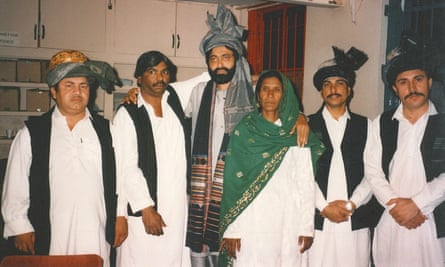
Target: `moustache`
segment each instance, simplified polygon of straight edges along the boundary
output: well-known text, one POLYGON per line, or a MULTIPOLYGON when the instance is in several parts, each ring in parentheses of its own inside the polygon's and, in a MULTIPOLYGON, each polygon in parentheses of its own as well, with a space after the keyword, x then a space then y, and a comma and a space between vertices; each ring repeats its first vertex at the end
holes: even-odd
POLYGON ((425 94, 424 94, 420 92, 411 92, 411 93, 405 96, 404 98, 405 100, 412 96, 421 96, 425 97, 425 94))
POLYGON ((327 98, 335 97, 339 97, 342 95, 335 93, 328 95, 327 98))
POLYGON ((167 86, 167 84, 161 81, 162 82, 158 82, 152 85, 155 87, 160 86, 167 86))
POLYGON ((229 69, 224 67, 220 68, 216 68, 214 71, 215 73, 221 70, 223 70, 227 72, 229 72, 229 69))

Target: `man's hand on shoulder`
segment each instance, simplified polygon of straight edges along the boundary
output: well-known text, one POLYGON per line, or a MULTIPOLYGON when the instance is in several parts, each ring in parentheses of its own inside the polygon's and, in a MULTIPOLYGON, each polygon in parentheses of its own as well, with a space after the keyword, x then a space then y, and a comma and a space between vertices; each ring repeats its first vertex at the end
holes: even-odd
POLYGON ((140 91, 139 88, 130 88, 127 93, 122 100, 122 103, 125 104, 137 104, 137 95, 138 95, 140 91))

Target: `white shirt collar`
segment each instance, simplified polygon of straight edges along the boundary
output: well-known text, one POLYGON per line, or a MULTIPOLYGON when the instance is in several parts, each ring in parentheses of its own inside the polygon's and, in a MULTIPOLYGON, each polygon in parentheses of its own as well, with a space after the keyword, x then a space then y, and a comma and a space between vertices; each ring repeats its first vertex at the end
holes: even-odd
MULTIPOLYGON (((144 100, 141 93, 140 92, 137 96, 137 106, 140 107, 143 105, 145 105, 147 107, 151 108, 151 105, 144 100)), ((163 103, 166 102, 168 97, 170 93, 166 90, 165 91, 162 97, 162 100, 161 100, 163 103)))
MULTIPOLYGON (((63 119, 65 122, 66 120, 66 116, 63 115, 58 108, 58 107, 56 104, 55 107, 53 114, 54 118, 58 120, 63 119)), ((83 120, 91 118, 91 115, 88 109, 89 108, 85 108, 85 117, 81 120, 83 120)))
MULTIPOLYGON (((322 115, 325 120, 328 119, 336 120, 329 111, 326 106, 324 106, 322 111, 322 115)), ((338 121, 343 120, 351 119, 350 118, 350 114, 347 108, 344 114, 339 117, 338 121)))

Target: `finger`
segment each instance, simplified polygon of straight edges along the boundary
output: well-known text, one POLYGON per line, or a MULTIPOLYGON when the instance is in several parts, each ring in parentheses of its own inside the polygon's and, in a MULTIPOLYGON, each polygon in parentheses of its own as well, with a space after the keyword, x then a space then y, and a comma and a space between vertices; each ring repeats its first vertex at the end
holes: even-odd
POLYGON ((223 239, 223 240, 220 244, 218 251, 219 252, 220 252, 224 249, 225 245, 225 239, 223 239))
POLYGON ((391 199, 385 204, 388 206, 390 206, 394 204, 397 204, 398 200, 399 199, 394 198, 392 199, 391 199))
POLYGON ((295 124, 291 129, 289 133, 291 135, 292 135, 296 132, 296 128, 297 128, 295 124))

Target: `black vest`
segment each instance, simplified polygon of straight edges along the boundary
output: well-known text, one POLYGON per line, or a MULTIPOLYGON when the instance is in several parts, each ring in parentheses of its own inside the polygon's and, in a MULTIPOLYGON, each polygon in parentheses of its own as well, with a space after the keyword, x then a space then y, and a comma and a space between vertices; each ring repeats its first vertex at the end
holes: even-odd
MULTIPOLYGON (((367 138, 367 118, 350 112, 350 118, 347 122, 345 131, 341 145, 342 154, 346 177, 348 199, 350 198, 355 189, 360 183, 364 177, 364 167, 363 156, 367 138)), ((311 129, 322 141, 326 148, 325 152, 319 159, 317 163, 317 171, 315 179, 323 194, 326 198, 331 161, 333 153, 333 148, 326 125, 322 115, 322 108, 315 114, 309 116, 309 124, 311 129)), ((377 224, 379 215, 384 210, 373 196, 367 204, 363 205, 356 209, 351 218, 351 225, 353 230, 370 227, 374 227, 377 224)), ((315 227, 319 230, 323 229, 324 218, 320 215, 320 211, 316 209, 315 220, 315 227)))
MULTIPOLYGON (((155 209, 157 206, 157 173, 156 154, 152 127, 150 119, 146 110, 142 105, 138 108, 136 104, 124 104, 123 107, 125 107, 134 123, 137 136, 138 152, 138 166, 142 171, 147 182, 149 192, 155 204, 155 209)), ((190 120, 186 118, 178 96, 174 90, 168 85, 167 90, 169 94, 167 102, 178 118, 183 128, 185 140, 185 147, 187 162, 187 188, 189 188, 190 166, 190 120)), ((133 212, 130 205, 128 205, 128 214, 132 216, 141 216, 141 212, 133 212)))
MULTIPOLYGON (((30 188, 30 205, 28 213, 29 218, 35 230, 35 248, 36 254, 45 255, 49 254, 49 247, 51 238, 49 210, 50 206, 49 166, 51 127, 51 118, 54 108, 48 112, 39 117, 31 117, 25 123, 29 131, 31 137, 32 159, 30 170, 29 182, 30 188)), ((99 139, 101 147, 104 194, 106 209, 106 239, 111 246, 114 241, 114 235, 116 215, 117 200, 116 189, 116 177, 114 151, 112 144, 112 139, 109 127, 109 122, 102 117, 92 113, 92 123, 99 139)))
MULTIPOLYGON (((429 182, 440 175, 441 173, 445 173, 445 114, 436 114, 429 117, 423 138, 421 144, 421 152, 426 175, 427 182, 429 182)), ((382 145, 382 168, 388 180, 389 169, 389 165, 397 148, 398 128, 399 123, 397 119, 392 119, 395 110, 382 113, 380 120, 380 133, 382 145)), ((437 236, 440 237, 445 237, 445 202, 441 202, 433 211, 436 226, 437 236)))

